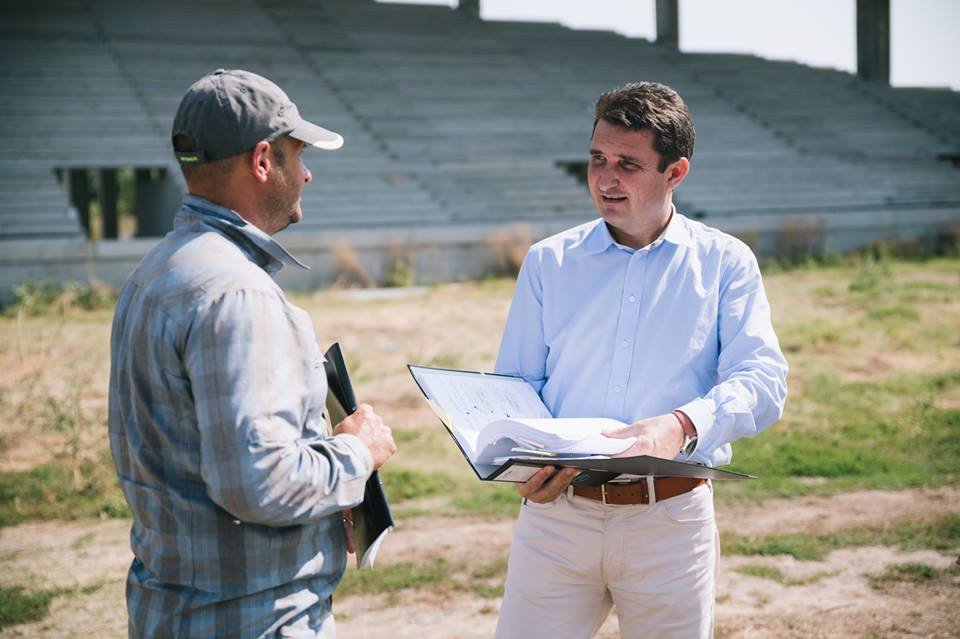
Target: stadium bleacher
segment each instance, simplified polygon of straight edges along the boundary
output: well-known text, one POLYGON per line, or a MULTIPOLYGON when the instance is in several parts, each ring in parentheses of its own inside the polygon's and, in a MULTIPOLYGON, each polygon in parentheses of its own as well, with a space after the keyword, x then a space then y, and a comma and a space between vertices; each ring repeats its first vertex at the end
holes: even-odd
POLYGON ((179 180, 169 149, 169 125, 178 100, 190 82, 216 67, 243 67, 273 78, 298 102, 304 115, 343 133, 347 143, 339 153, 308 156, 315 182, 304 193, 305 220, 296 231, 556 220, 573 223, 594 216, 588 193, 569 167, 584 163, 592 122, 591 107, 599 91, 645 78, 673 85, 689 103, 699 133, 692 172, 675 196, 679 209, 707 221, 743 216, 768 219, 935 209, 960 216, 960 94, 948 90, 891 88, 867 83, 845 73, 740 55, 686 54, 611 33, 574 30, 550 24, 481 21, 446 7, 382 4, 367 0, 242 0, 186 1, 59 0, 7 6, 0 28, 0 78, 6 98, 0 102, 0 134, 15 153, 0 161, 0 241, 28 238, 84 238, 84 230, 58 177, 58 169, 161 168, 179 180))

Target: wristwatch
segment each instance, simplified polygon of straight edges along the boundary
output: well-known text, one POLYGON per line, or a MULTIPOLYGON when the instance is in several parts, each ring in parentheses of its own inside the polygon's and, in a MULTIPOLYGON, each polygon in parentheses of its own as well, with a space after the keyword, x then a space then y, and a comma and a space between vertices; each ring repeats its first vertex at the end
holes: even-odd
POLYGON ((680 452, 684 457, 689 457, 696 449, 698 438, 695 427, 692 422, 686 414, 679 410, 675 410, 671 413, 677 417, 681 424, 684 436, 683 443, 680 452), (693 436, 687 434, 689 430, 693 431, 693 436), (689 422, 690 428, 686 428, 689 422))
POLYGON ((698 441, 698 435, 688 436, 685 432, 683 446, 680 452, 685 457, 689 457, 695 451, 698 441))

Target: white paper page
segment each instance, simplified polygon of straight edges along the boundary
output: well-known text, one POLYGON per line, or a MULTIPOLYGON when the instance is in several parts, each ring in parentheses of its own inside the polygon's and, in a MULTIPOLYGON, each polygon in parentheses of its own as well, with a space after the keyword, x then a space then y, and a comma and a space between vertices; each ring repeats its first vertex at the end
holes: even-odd
MULTIPOLYGON (((490 428, 491 437, 498 437, 505 433, 516 432, 527 433, 531 435, 540 435, 544 441, 569 442, 574 442, 593 437, 603 437, 601 433, 605 430, 611 430, 627 426, 623 422, 609 418, 521 418, 517 417, 510 422, 504 422, 490 428)), ((624 449, 629 446, 623 445, 624 449)))
POLYGON ((583 456, 608 456, 622 453, 635 443, 636 437, 612 438, 603 435, 602 431, 625 427, 623 422, 607 418, 573 418, 541 419, 535 418, 502 420, 489 424, 477 438, 477 460, 482 463, 496 463, 500 459, 511 456, 513 447, 536 449, 549 453, 583 456))
POLYGON ((438 370, 412 367, 412 371, 430 399, 443 409, 453 421, 452 429, 471 460, 475 460, 477 434, 486 424, 500 419, 515 418, 551 418, 550 414, 539 396, 529 384, 518 378, 457 371, 438 370))

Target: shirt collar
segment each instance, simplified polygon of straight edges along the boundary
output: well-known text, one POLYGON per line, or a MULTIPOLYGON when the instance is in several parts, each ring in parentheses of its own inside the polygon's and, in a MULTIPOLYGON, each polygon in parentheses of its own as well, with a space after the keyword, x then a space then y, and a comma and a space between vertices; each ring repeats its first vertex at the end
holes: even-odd
MULTIPOLYGON (((671 217, 667 226, 654 242, 640 250, 652 249, 664 241, 678 245, 689 246, 693 245, 689 230, 686 223, 686 218, 676 212, 675 206, 671 204, 671 217)), ((585 252, 589 255, 598 254, 605 251, 611 246, 615 246, 631 252, 638 250, 617 243, 612 236, 606 223, 601 218, 590 231, 583 241, 582 245, 585 252)))
POLYGON ((226 232, 230 238, 243 248, 241 241, 259 250, 260 256, 253 255, 255 261, 272 276, 284 266, 288 265, 307 270, 310 268, 298 260, 269 235, 240 216, 236 211, 219 205, 198 196, 187 193, 183 199, 181 213, 185 210, 202 217, 203 222, 226 232))

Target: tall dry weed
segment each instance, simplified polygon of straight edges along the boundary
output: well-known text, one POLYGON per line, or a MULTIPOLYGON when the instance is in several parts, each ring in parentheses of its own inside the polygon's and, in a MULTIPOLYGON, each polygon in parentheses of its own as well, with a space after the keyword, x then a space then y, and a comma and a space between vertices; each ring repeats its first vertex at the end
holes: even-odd
POLYGON ((825 231, 823 219, 816 217, 788 217, 781 222, 781 227, 776 237, 776 256, 784 265, 794 265, 821 258, 824 254, 825 240, 825 231))
POLYGON ((390 287, 412 287, 415 283, 416 277, 414 265, 413 252, 410 245, 395 239, 389 243, 383 257, 384 285, 390 287))
POLYGON ((532 242, 532 231, 528 225, 519 224, 506 229, 501 229, 489 235, 486 239, 486 243, 493 275, 498 276, 514 276, 518 274, 524 258, 532 242))
POLYGON ((347 241, 341 241, 334 244, 330 250, 331 259, 338 274, 333 285, 348 288, 355 287, 371 287, 371 281, 358 256, 352 246, 347 241))

